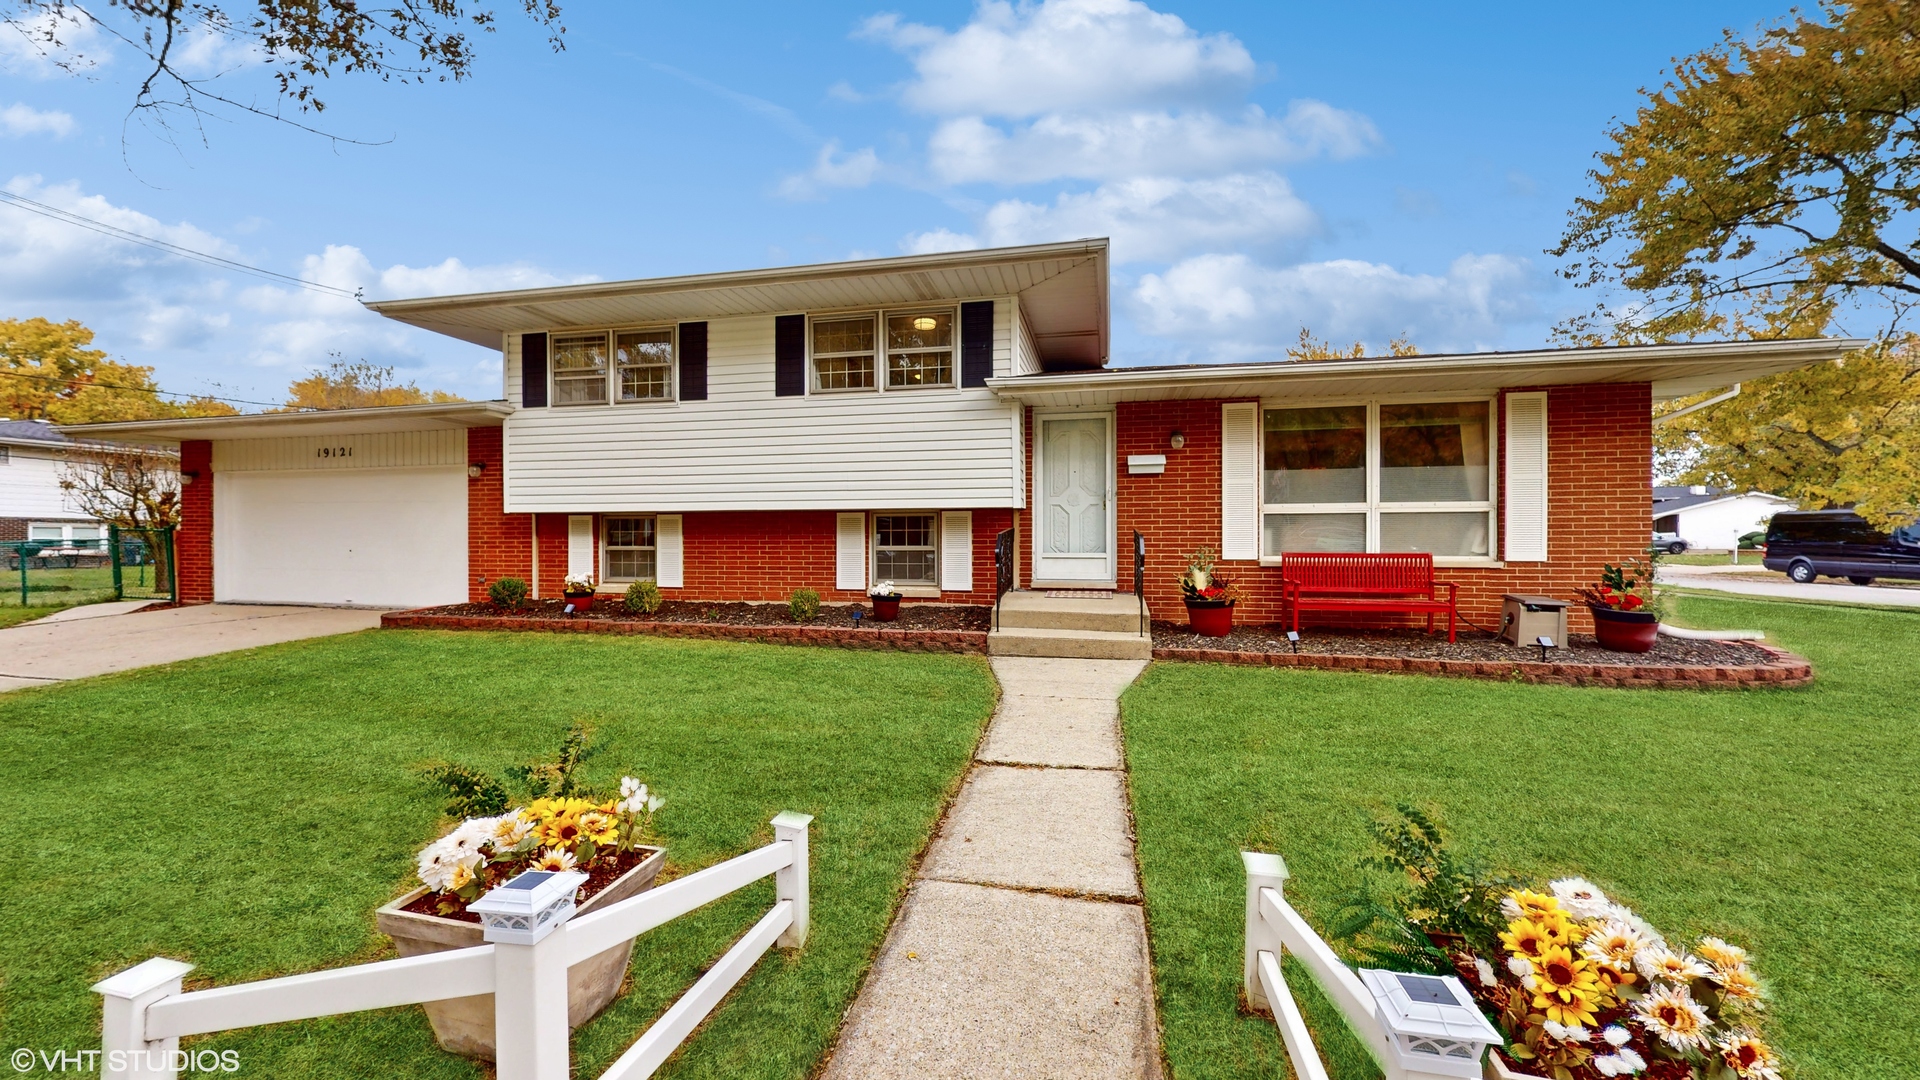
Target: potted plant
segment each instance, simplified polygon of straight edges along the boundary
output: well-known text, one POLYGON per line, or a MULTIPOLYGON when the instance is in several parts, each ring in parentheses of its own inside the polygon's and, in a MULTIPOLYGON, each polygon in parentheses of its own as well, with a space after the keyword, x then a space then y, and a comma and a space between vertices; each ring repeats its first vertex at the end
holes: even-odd
POLYGON ((1215 555, 1212 549, 1203 547, 1190 554, 1187 570, 1179 580, 1192 631, 1203 636, 1224 637, 1231 633, 1233 626, 1233 609, 1240 596, 1238 589, 1225 578, 1214 573, 1215 555))
POLYGON ((1649 652, 1654 646, 1658 635, 1659 616, 1653 608, 1652 571, 1643 563, 1634 560, 1625 567, 1604 563, 1600 583, 1576 589, 1577 593, 1589 608, 1595 622, 1596 638, 1603 649, 1625 652, 1649 652))
POLYGON ((581 574, 568 574, 563 581, 563 593, 568 603, 572 604, 576 613, 590 610, 595 594, 595 583, 591 575, 581 574))
POLYGON ((883 622, 895 620, 898 616, 902 595, 891 580, 878 583, 868 590, 868 594, 873 603, 875 619, 883 622))
MULTIPOLYGON (((466 908, 488 890, 529 869, 576 870, 590 875, 578 893, 577 912, 583 915, 651 889, 664 862, 665 848, 645 842, 653 835, 653 816, 665 802, 634 777, 622 777, 617 794, 596 794, 578 786, 571 774, 587 750, 588 729, 577 725, 568 732, 557 761, 520 766, 513 770, 533 796, 510 806, 505 786, 493 777, 458 765, 432 765, 425 772, 454 795, 448 808, 464 820, 422 850, 416 859, 420 885, 376 911, 377 928, 391 937, 401 958, 483 945, 481 921, 466 908)), ((495 1060, 494 1002, 491 994, 424 1003, 437 1042, 452 1053, 495 1060)), ((632 943, 627 941, 569 967, 568 1016, 570 1027, 580 1026, 604 1009, 616 996, 630 963, 632 943)))

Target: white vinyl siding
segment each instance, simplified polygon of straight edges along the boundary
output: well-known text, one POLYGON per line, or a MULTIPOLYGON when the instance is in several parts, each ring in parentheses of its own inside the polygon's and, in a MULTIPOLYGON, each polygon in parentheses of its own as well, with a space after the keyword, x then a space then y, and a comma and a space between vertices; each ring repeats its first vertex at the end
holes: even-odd
POLYGON ((215 474, 247 471, 344 470, 403 467, 463 466, 467 465, 467 431, 458 429, 326 436, 304 436, 280 438, 219 440, 212 444, 212 467, 215 474))
POLYGON ((1504 537, 1507 562, 1543 562, 1547 560, 1548 462, 1548 406, 1546 392, 1510 393, 1506 399, 1505 434, 1504 537))
POLYGON ((663 514, 656 517, 656 557, 657 573, 656 584, 663 588, 679 588, 684 586, 684 547, 682 514, 663 514))
POLYGON ((841 512, 836 517, 836 589, 858 591, 866 589, 866 516, 864 512, 841 512))
MULTIPOLYGON (((773 316, 709 320, 708 400, 640 409, 606 405, 519 412, 507 420, 506 512, 621 512, 846 508, 938 510, 1020 505, 1019 409, 982 388, 940 387, 901 393, 824 394, 782 398, 774 396, 773 316)), ((1010 301, 996 304, 996 372, 1003 370, 1002 328, 1010 328, 1010 301)))
POLYGON ((940 587, 943 591, 958 592, 970 592, 973 588, 972 544, 972 513, 967 511, 949 511, 941 515, 940 587))
POLYGON ((505 334, 503 338, 503 398, 516 407, 521 404, 521 334, 505 334))
POLYGON ((86 518, 59 486, 65 463, 57 452, 43 451, 38 447, 9 446, 9 461, 0 467, 0 518, 86 518))
POLYGON ((1258 404, 1248 402, 1223 404, 1222 409, 1223 451, 1222 456, 1222 523, 1221 558, 1232 560, 1258 559, 1260 530, 1258 492, 1260 460, 1258 404))
POLYGON ((1013 330, 1010 336, 1012 346, 1010 363, 1006 369, 1001 368, 996 351, 995 376, 1039 374, 1042 368, 1032 337, 1030 328, 1016 302, 996 306, 996 340, 1002 311, 1011 310, 1013 330))

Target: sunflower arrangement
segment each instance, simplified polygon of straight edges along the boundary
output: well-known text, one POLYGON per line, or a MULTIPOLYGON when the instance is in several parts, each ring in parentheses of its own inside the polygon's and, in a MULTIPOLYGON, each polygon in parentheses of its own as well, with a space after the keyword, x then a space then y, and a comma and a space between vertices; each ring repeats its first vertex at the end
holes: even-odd
POLYGON ((434 896, 436 911, 442 915, 455 914, 488 890, 529 869, 592 872, 620 868, 623 856, 630 856, 652 832, 652 817, 666 800, 650 792, 647 785, 630 776, 621 780, 619 797, 605 800, 574 796, 537 798, 497 815, 469 817, 420 852, 417 859, 418 878, 434 896))
POLYGON ((1562 1080, 1644 1076, 1653 1080, 1780 1080, 1779 1061, 1756 1028, 1763 1001, 1746 952, 1716 937, 1705 937, 1688 949, 1673 946, 1647 922, 1582 878, 1554 880, 1545 891, 1514 888, 1500 901, 1506 927, 1481 948, 1461 937, 1449 940, 1448 957, 1466 985, 1508 1036, 1507 1056, 1523 1070, 1562 1080))

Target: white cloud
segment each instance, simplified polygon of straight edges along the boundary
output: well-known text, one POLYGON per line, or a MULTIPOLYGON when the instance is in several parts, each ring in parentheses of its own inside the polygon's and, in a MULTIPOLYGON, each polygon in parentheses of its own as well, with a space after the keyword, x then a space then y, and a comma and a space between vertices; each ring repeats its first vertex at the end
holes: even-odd
POLYGON ((861 31, 911 56, 918 78, 903 89, 904 100, 914 108, 938 114, 1024 117, 1065 110, 1108 109, 1144 104, 1160 107, 1171 101, 1198 101, 1250 86, 1258 73, 1246 48, 1229 34, 1200 35, 1176 15, 1157 12, 1138 0, 1046 0, 1038 4, 982 0, 972 21, 957 31, 905 22, 894 15, 875 16, 861 31))
POLYGON ((977 237, 969 234, 957 233, 943 227, 926 232, 910 234, 901 241, 900 247, 904 254, 929 254, 977 249, 983 246, 977 237))
POLYGON ((982 232, 989 247, 1101 236, 1112 237, 1115 262, 1163 261, 1193 252, 1232 247, 1260 247, 1297 242, 1320 231, 1320 217, 1294 193, 1284 177, 1268 172, 1199 180, 1151 177, 1113 182, 1086 193, 1061 193, 1050 206, 1009 199, 992 206, 982 217, 982 232))
POLYGON ((1272 268, 1239 254, 1208 254, 1181 261, 1163 273, 1143 275, 1129 300, 1139 327, 1146 333, 1208 346, 1218 358, 1279 358, 1302 326, 1333 341, 1361 340, 1378 347, 1404 333, 1427 352, 1489 348, 1500 340, 1506 327, 1534 316, 1536 282, 1528 262, 1503 255, 1464 255, 1455 260, 1444 275, 1409 274, 1384 265, 1356 260, 1338 260, 1272 268))
POLYGON ((870 184, 883 167, 875 151, 870 147, 842 155, 838 141, 830 141, 821 147, 813 166, 807 172, 784 177, 777 190, 781 196, 789 199, 802 200, 818 197, 823 189, 864 187, 870 184))
POLYGON ((37 134, 50 134, 59 139, 74 131, 76 125, 73 117, 66 112, 54 110, 42 111, 23 104, 16 103, 0 111, 0 133, 15 137, 37 134))
POLYGON ((936 176, 949 183, 980 181, 1020 184, 1070 177, 1100 180, 1140 175, 1210 175, 1252 165, 1295 162, 1322 155, 1343 159, 1365 153, 1381 141, 1375 126, 1363 116, 1316 101, 1294 101, 1283 118, 1270 116, 1257 106, 1248 106, 1236 120, 1206 112, 1178 113, 1144 111, 1092 114, 1049 114, 1007 129, 973 115, 944 121, 929 138, 929 165, 936 176))
MULTIPOLYGON (((0 292, 19 299, 45 296, 124 297, 136 279, 157 266, 181 263, 181 259, 11 206, 0 208, 0 292)), ((223 257, 237 257, 237 249, 220 238, 187 223, 168 225, 144 213, 115 205, 102 196, 84 194, 75 182, 47 186, 38 175, 14 176, 5 186, 6 191, 121 229, 223 257)))
POLYGON ((66 77, 70 71, 104 65, 111 62, 112 52, 103 42, 97 24, 70 11, 58 12, 41 12, 28 17, 0 22, 0 71, 37 78, 66 77))

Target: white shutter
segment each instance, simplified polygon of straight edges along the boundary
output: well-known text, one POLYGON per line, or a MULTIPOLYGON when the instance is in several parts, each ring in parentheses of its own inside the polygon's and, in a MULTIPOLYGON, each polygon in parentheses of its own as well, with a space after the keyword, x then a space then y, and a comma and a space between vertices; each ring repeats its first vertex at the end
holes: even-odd
POLYGON ((1223 404, 1222 409, 1222 523, 1221 558, 1229 560, 1252 560, 1259 558, 1259 516, 1258 487, 1259 477, 1258 404, 1249 402, 1223 404))
POLYGON ((842 513, 837 514, 836 543, 836 589, 862 592, 866 587, 866 515, 862 512, 842 513))
POLYGON ((943 512, 940 551, 940 583, 942 591, 971 592, 973 587, 971 531, 972 525, 971 511, 943 512))
POLYGON ((568 517, 568 575, 578 575, 595 576, 596 556, 593 517, 589 515, 573 515, 568 517))
POLYGON ((1545 562, 1548 556, 1547 526, 1548 516, 1548 413, 1546 392, 1510 393, 1506 399, 1505 479, 1504 492, 1504 559, 1515 562, 1545 562))
POLYGON ((677 515, 658 515, 655 520, 656 570, 656 585, 663 588, 681 588, 684 582, 683 516, 677 515))

